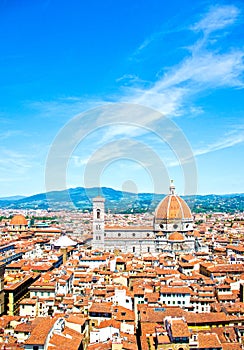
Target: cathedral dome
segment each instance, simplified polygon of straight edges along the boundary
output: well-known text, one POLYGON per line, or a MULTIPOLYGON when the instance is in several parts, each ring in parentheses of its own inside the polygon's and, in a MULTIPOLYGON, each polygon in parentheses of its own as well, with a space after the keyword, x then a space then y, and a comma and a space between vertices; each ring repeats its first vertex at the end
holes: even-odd
POLYGON ((171 183, 170 190, 170 194, 167 196, 161 201, 156 209, 155 214, 155 219, 158 220, 172 220, 176 219, 177 220, 188 219, 192 220, 192 216, 191 211, 189 207, 183 199, 175 194, 175 188, 171 183))
POLYGON ((180 241, 184 241, 185 239, 183 235, 181 233, 177 232, 174 232, 170 234, 168 238, 169 241, 175 241, 173 242, 180 241))
POLYGON ((10 224, 10 225, 17 226, 21 226, 19 225, 26 226, 28 225, 28 223, 26 219, 23 215, 19 214, 20 215, 16 215, 11 219, 10 224))

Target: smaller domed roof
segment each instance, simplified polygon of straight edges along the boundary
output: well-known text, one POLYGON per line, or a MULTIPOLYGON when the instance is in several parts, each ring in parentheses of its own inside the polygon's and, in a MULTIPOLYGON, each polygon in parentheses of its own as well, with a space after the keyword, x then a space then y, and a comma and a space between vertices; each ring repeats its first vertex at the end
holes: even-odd
POLYGON ((177 232, 174 232, 170 234, 168 238, 169 241, 184 241, 185 239, 183 235, 181 233, 177 232))
POLYGON ((28 224, 27 220, 26 219, 22 214, 17 214, 19 215, 15 215, 12 219, 11 218, 10 225, 20 225, 27 226, 28 224))

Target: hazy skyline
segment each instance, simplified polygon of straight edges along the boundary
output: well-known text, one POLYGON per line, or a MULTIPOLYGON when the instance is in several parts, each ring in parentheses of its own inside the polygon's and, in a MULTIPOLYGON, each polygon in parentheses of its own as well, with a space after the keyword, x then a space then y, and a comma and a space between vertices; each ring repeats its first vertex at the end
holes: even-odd
MULTIPOLYGON (((45 177, 47 157, 57 135, 68 126, 76 115, 114 103, 138 104, 159 112, 174 124, 188 142, 194 156, 197 169, 197 185, 199 194, 244 192, 243 165, 244 143, 244 120, 243 65, 244 49, 243 24, 244 4, 240 1, 220 1, 212 5, 212 1, 172 1, 168 3, 160 0, 110 1, 35 1, 0 1, 1 64, 0 84, 1 158, 0 163, 1 197, 15 195, 29 195, 46 191, 45 177)), ((67 170, 67 187, 83 186, 86 182, 86 165, 99 158, 109 159, 101 173, 99 185, 121 189, 149 192, 153 190, 153 180, 148 172, 153 153, 159 160, 158 172, 165 168, 167 175, 162 176, 162 182, 174 177, 178 193, 184 193, 184 175, 182 171, 182 159, 178 158, 171 139, 176 135, 175 131, 163 140, 157 136, 162 133, 162 120, 148 116, 148 120, 143 121, 143 128, 133 122, 137 116, 131 116, 131 123, 117 124, 114 117, 110 125, 98 128, 95 118, 90 115, 86 122, 86 127, 89 132, 76 146, 69 159, 67 170), (142 144, 144 158, 138 160, 129 149, 142 144), (113 162, 109 157, 113 153, 113 162)), ((75 135, 67 133, 67 144, 75 135)), ((167 188, 168 184, 162 184, 162 193, 167 188)))

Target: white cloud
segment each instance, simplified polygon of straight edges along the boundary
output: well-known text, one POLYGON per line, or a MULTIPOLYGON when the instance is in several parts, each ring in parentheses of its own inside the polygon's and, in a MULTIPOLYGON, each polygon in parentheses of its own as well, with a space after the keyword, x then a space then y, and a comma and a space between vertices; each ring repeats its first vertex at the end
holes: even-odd
POLYGON ((232 135, 228 134, 224 135, 224 138, 214 143, 210 144, 203 148, 198 149, 194 151, 194 155, 197 156, 206 154, 212 152, 220 150, 231 147, 244 142, 244 135, 243 133, 241 134, 234 134, 232 135))
MULTIPOLYGON (((149 107, 159 111, 164 115, 168 117, 178 117, 187 114, 192 114, 196 110, 198 115, 200 110, 203 114, 203 108, 198 106, 194 103, 199 93, 218 88, 243 88, 244 56, 244 50, 233 47, 224 51, 217 50, 218 42, 215 46, 215 50, 208 48, 208 41, 198 37, 197 39, 188 50, 185 57, 177 64, 168 69, 157 81, 148 88, 145 88, 143 81, 139 88, 140 77, 130 74, 126 74, 122 77, 118 78, 117 81, 121 81, 126 80, 128 83, 122 94, 111 97, 108 96, 108 100, 116 102, 125 102, 149 107)), ((47 117, 63 117, 67 120, 80 113, 93 108, 106 105, 108 102, 97 99, 87 100, 75 96, 71 96, 55 101, 48 101, 32 103, 30 106, 38 111, 38 116, 47 117)), ((215 6, 197 23, 190 27, 191 30, 197 32, 203 31, 208 33, 208 35, 216 30, 222 30, 227 28, 236 22, 240 11, 234 6, 215 6)), ((151 125, 159 120, 160 114, 145 113, 143 115, 133 110, 131 114, 127 105, 128 116, 125 118, 125 122, 133 122, 145 125, 151 125)), ((118 129, 112 128, 103 135, 105 140, 124 134, 118 129)), ((150 42, 162 36, 162 32, 152 34, 152 36, 140 45, 138 49, 146 49, 150 42)), ((106 121, 113 123, 124 119, 123 111, 117 115, 106 116, 106 121)), ((94 123, 94 128, 97 126, 96 118, 90 114, 91 121, 90 124, 94 123)), ((105 107, 104 115, 108 112, 105 107)), ((98 118, 103 119, 102 114, 98 118)))
POLYGON ((44 101, 26 102, 26 107, 34 112, 34 117, 36 113, 38 118, 52 118, 57 119, 57 118, 61 119, 62 118, 66 120, 71 118, 78 114, 90 109, 103 105, 106 102, 95 98, 93 99, 87 99, 83 97, 73 96, 61 98, 57 100, 51 101, 44 101))
MULTIPOLYGON (((199 93, 211 89, 232 87, 233 88, 243 88, 244 56, 244 50, 233 47, 224 51, 218 50, 218 39, 217 37, 214 51, 210 44, 210 34, 216 31, 225 29, 236 22, 240 11, 234 6, 215 6, 197 23, 190 27, 191 31, 197 32, 198 38, 188 50, 185 57, 177 64, 173 66, 154 83, 148 88, 143 87, 138 88, 139 76, 127 74, 116 81, 127 80, 132 85, 125 88, 124 93, 109 99, 118 102, 125 102, 150 107, 162 113, 158 113, 148 109, 136 108, 129 105, 116 108, 106 108, 107 102, 96 99, 87 101, 83 98, 73 96, 64 98, 57 101, 32 103, 31 107, 36 109, 43 117, 53 117, 62 116, 69 119, 75 115, 88 110, 85 118, 81 119, 80 125, 76 124, 63 139, 66 143, 73 138, 80 140, 80 126, 83 130, 82 138, 86 137, 86 133, 94 132, 105 124, 112 124, 100 134, 100 137, 95 140, 95 148, 114 139, 120 139, 128 135, 137 137, 143 135, 145 130, 131 126, 132 124, 144 127, 150 126, 152 131, 157 130, 156 125, 159 120, 163 126, 162 114, 168 117, 182 116, 189 112, 204 113, 203 108, 193 104, 199 93), (103 106, 103 113, 92 112, 91 108, 103 106), (130 126, 114 125, 121 121, 130 126), (204 39, 198 37, 204 32, 204 39)), ((229 147, 238 141, 229 141, 229 143, 218 143, 196 151, 196 155, 204 154, 204 152, 213 151, 219 149, 218 147, 229 147)), ((138 50, 145 50, 151 41, 157 40, 163 34, 160 32, 153 35, 139 46, 138 50)), ((74 157, 75 166, 82 166, 87 159, 74 157)), ((113 149, 116 154, 120 156, 119 150, 113 149)))
POLYGON ((25 175, 36 165, 38 165, 33 160, 31 156, 7 149, 1 149, 1 153, 0 166, 1 174, 6 176, 6 180, 10 177, 15 177, 16 181, 19 181, 19 176, 21 175, 25 175))
POLYGON ((225 6, 215 6, 211 8, 209 12, 205 15, 205 17, 193 26, 192 25, 192 30, 198 31, 202 31, 206 34, 208 34, 217 30, 223 29, 232 24, 235 23, 240 12, 236 6, 232 5, 229 5, 225 6))
POLYGON ((189 88, 194 87, 203 90, 210 87, 243 86, 243 82, 241 80, 241 75, 244 70, 244 66, 243 62, 244 52, 238 50, 225 54, 216 54, 209 52, 199 52, 199 54, 187 59, 179 66, 174 68, 159 81, 154 85, 153 91, 157 92, 164 91, 167 89, 184 84, 187 87, 181 91, 186 94, 193 94, 197 91, 189 88))
MULTIPOLYGON (((198 107, 192 107, 192 101, 196 98, 198 93, 209 89, 233 87, 234 88, 243 88, 244 56, 244 50, 239 48, 233 48, 229 49, 229 45, 224 52, 222 47, 218 50, 218 38, 215 38, 215 49, 209 44, 213 42, 209 35, 217 30, 222 30, 235 23, 238 19, 239 11, 235 6, 217 6, 211 8, 202 20, 191 27, 191 30, 204 33, 204 38, 198 38, 188 50, 186 56, 177 64, 173 66, 155 82, 152 87, 145 89, 131 86, 124 98, 130 102, 137 103, 157 109, 167 116, 173 117, 182 115, 188 111, 198 107)), ((147 46, 148 42, 141 46, 143 47, 147 46)), ((151 37, 155 38, 158 36, 154 35, 151 37)))
MULTIPOLYGON (((233 130, 223 135, 223 138, 213 143, 210 143, 204 147, 193 150, 193 156, 196 157, 204 155, 210 153, 218 151, 235 146, 236 145, 244 143, 244 139, 243 128, 240 127, 239 129, 233 130)), ((168 159, 168 165, 169 167, 173 167, 192 162, 192 158, 186 157, 187 158, 182 158, 180 162, 178 160, 176 161, 172 159, 168 159)))
POLYGON ((12 137, 21 135, 22 136, 27 136, 27 132, 26 134, 23 130, 9 130, 5 131, 1 133, 0 134, 0 139, 3 140, 8 139, 12 137))
POLYGON ((127 137, 131 138, 140 136, 148 132, 147 130, 132 125, 120 124, 118 123, 115 125, 108 126, 102 134, 101 138, 98 141, 98 145, 101 145, 114 140, 123 138, 127 137))

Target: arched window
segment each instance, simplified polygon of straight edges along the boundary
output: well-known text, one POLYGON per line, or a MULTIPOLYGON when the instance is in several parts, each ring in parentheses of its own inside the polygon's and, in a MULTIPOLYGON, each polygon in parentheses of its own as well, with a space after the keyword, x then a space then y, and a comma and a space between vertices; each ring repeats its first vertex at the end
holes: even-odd
POLYGON ((100 219, 101 213, 100 209, 97 209, 97 219, 100 219))

